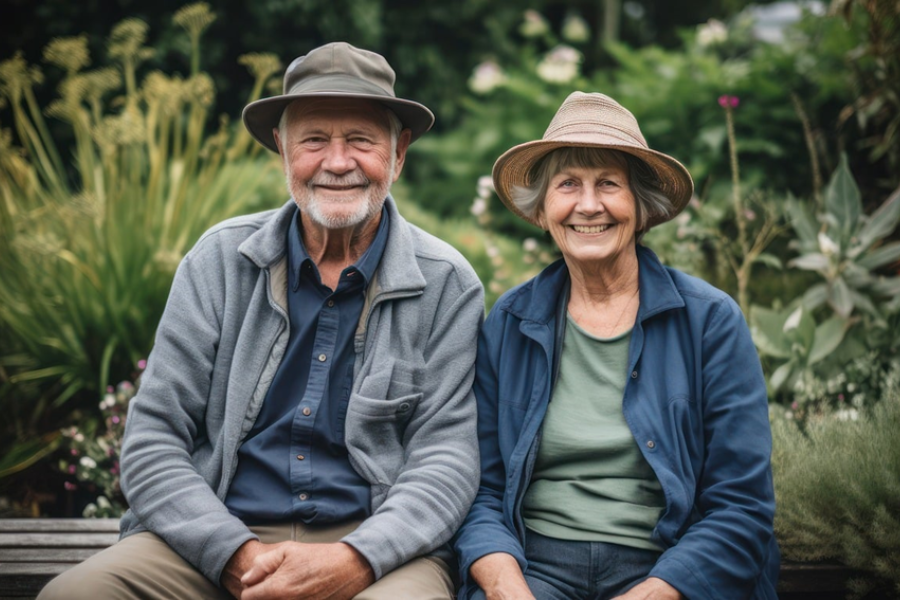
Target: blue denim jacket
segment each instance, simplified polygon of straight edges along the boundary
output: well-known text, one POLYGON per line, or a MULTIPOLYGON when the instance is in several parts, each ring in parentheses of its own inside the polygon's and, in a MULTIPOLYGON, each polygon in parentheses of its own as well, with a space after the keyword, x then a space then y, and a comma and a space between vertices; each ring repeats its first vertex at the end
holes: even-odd
MULTIPOLYGON (((665 549, 650 575, 666 580, 690 600, 734 598, 774 599, 780 558, 773 530, 775 503, 770 464, 771 440, 765 384, 759 360, 741 311, 728 295, 702 281, 662 265, 652 251, 638 245, 640 306, 630 343, 628 378, 623 399, 623 412, 640 450, 658 477, 667 504, 651 538, 665 549)), ((533 279, 507 292, 495 305, 484 324, 479 340, 475 388, 478 405, 482 479, 474 504, 454 541, 464 585, 459 598, 466 598, 478 586, 468 577, 470 564, 488 553, 505 552, 516 558, 523 570, 527 564, 523 550, 524 526, 519 507, 530 480, 543 420, 552 391, 559 308, 570 286, 566 263, 559 260, 533 279)))

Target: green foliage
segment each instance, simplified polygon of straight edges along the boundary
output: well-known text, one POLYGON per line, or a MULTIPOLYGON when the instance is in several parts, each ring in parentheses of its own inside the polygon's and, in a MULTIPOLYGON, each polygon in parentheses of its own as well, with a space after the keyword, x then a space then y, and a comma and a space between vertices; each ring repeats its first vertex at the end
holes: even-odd
POLYGON ((900 293, 900 277, 881 277, 876 275, 876 270, 900 260, 900 242, 879 243, 895 230, 900 219, 900 187, 871 215, 863 214, 860 193, 844 156, 825 193, 824 213, 819 216, 820 227, 802 204, 793 200, 788 207, 797 236, 797 246, 800 256, 788 263, 792 266, 818 273, 825 281, 810 288, 804 297, 804 304, 812 310, 827 303, 834 312, 847 319, 857 307, 883 322, 883 317, 877 306, 879 299, 896 298, 900 293))
POLYGON ((871 578, 856 583, 858 593, 866 592, 886 581, 893 593, 900 593, 900 474, 900 438, 896 435, 900 422, 900 368, 894 368, 880 401, 869 412, 850 409, 817 415, 806 420, 804 428, 773 411, 773 465, 777 504, 775 531, 785 559, 799 561, 835 560, 869 574, 871 578))
POLYGON ((859 190, 844 157, 825 191, 822 215, 814 219, 808 206, 794 199, 787 203, 796 237, 791 244, 801 255, 788 262, 788 266, 815 273, 825 281, 811 285, 805 293, 784 308, 765 309, 755 305, 750 312, 751 331, 760 354, 779 363, 768 379, 770 394, 776 396, 779 392, 798 393, 798 404, 824 401, 833 403, 839 395, 855 393, 855 388, 870 388, 866 404, 878 396, 879 369, 887 369, 897 352, 898 342, 895 334, 900 308, 900 277, 885 277, 878 271, 900 259, 900 243, 882 241, 895 230, 900 219, 900 188, 870 215, 864 214, 859 190), (873 369, 845 370, 846 364, 866 355, 873 369))
POLYGON ((750 313, 751 333, 758 351, 763 355, 786 360, 770 376, 768 382, 770 396, 774 396, 782 387, 793 388, 799 377, 812 376, 812 369, 835 350, 843 340, 851 322, 847 319, 836 315, 820 324, 816 322, 810 311, 802 306, 793 306, 781 311, 767 309, 757 306, 753 306, 750 313))
MULTIPOLYGON (((278 161, 259 157, 259 150, 242 128, 233 128, 223 119, 217 132, 207 133, 204 126, 216 92, 209 76, 200 71, 186 79, 153 71, 140 80, 138 66, 153 53, 146 45, 146 24, 129 18, 113 28, 107 52, 114 66, 85 71, 90 61, 85 37, 56 39, 47 46, 45 60, 65 72, 58 99, 43 111, 32 92, 42 73, 18 56, 0 63, 0 93, 10 114, 14 131, 0 129, 0 269, 4 285, 0 286, 0 408, 6 416, 0 446, 0 476, 25 468, 50 450, 61 420, 105 386, 105 381, 123 379, 149 351, 175 269, 182 256, 206 228, 227 217, 270 206, 284 194, 278 161), (64 161, 43 115, 70 126, 74 137, 70 161, 64 161)), ((177 20, 190 34, 195 60, 199 60, 199 35, 214 16, 201 3, 179 11, 177 20)), ((243 59, 256 78, 255 94, 280 66, 274 56, 252 55, 243 59)))

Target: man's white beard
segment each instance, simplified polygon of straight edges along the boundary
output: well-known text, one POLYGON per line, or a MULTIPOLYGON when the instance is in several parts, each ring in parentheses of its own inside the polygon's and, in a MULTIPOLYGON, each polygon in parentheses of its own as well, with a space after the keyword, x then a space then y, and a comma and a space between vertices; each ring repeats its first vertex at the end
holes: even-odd
MULTIPOLYGON (((304 214, 317 224, 328 229, 340 229, 354 227, 371 219, 381 210, 393 179, 396 161, 392 158, 388 175, 382 184, 374 184, 359 170, 337 177, 329 174, 319 173, 312 178, 306 186, 296 185, 290 173, 290 169, 286 167, 286 181, 289 192, 304 214), (340 203, 357 204, 353 212, 341 214, 331 214, 323 210, 323 201, 316 197, 315 185, 332 185, 336 186, 363 185, 352 197, 344 199, 340 203)), ((333 199, 328 203, 334 203, 333 199)))

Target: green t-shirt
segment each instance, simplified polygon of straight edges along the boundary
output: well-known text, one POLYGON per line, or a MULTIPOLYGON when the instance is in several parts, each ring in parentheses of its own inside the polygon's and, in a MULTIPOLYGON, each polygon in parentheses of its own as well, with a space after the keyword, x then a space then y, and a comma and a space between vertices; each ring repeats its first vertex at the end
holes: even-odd
POLYGON ((527 527, 543 535, 559 539, 607 542, 638 548, 660 550, 649 538, 665 506, 662 489, 653 471, 642 455, 625 420, 622 408, 631 330, 615 338, 596 338, 580 328, 570 316, 562 351, 558 378, 543 425, 541 441, 531 482, 523 501, 522 510, 527 527))

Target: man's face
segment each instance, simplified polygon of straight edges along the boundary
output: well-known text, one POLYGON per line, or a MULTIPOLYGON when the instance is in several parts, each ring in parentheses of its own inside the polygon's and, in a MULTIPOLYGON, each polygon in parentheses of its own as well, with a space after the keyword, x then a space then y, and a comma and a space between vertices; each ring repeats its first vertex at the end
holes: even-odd
POLYGON ((392 183, 399 177, 409 140, 409 132, 404 130, 395 146, 392 142, 388 117, 384 108, 376 103, 362 100, 321 99, 296 102, 287 108, 285 128, 280 132, 276 129, 276 139, 283 159, 288 188, 304 215, 320 226, 330 229, 352 228, 367 221, 379 212, 392 183))

